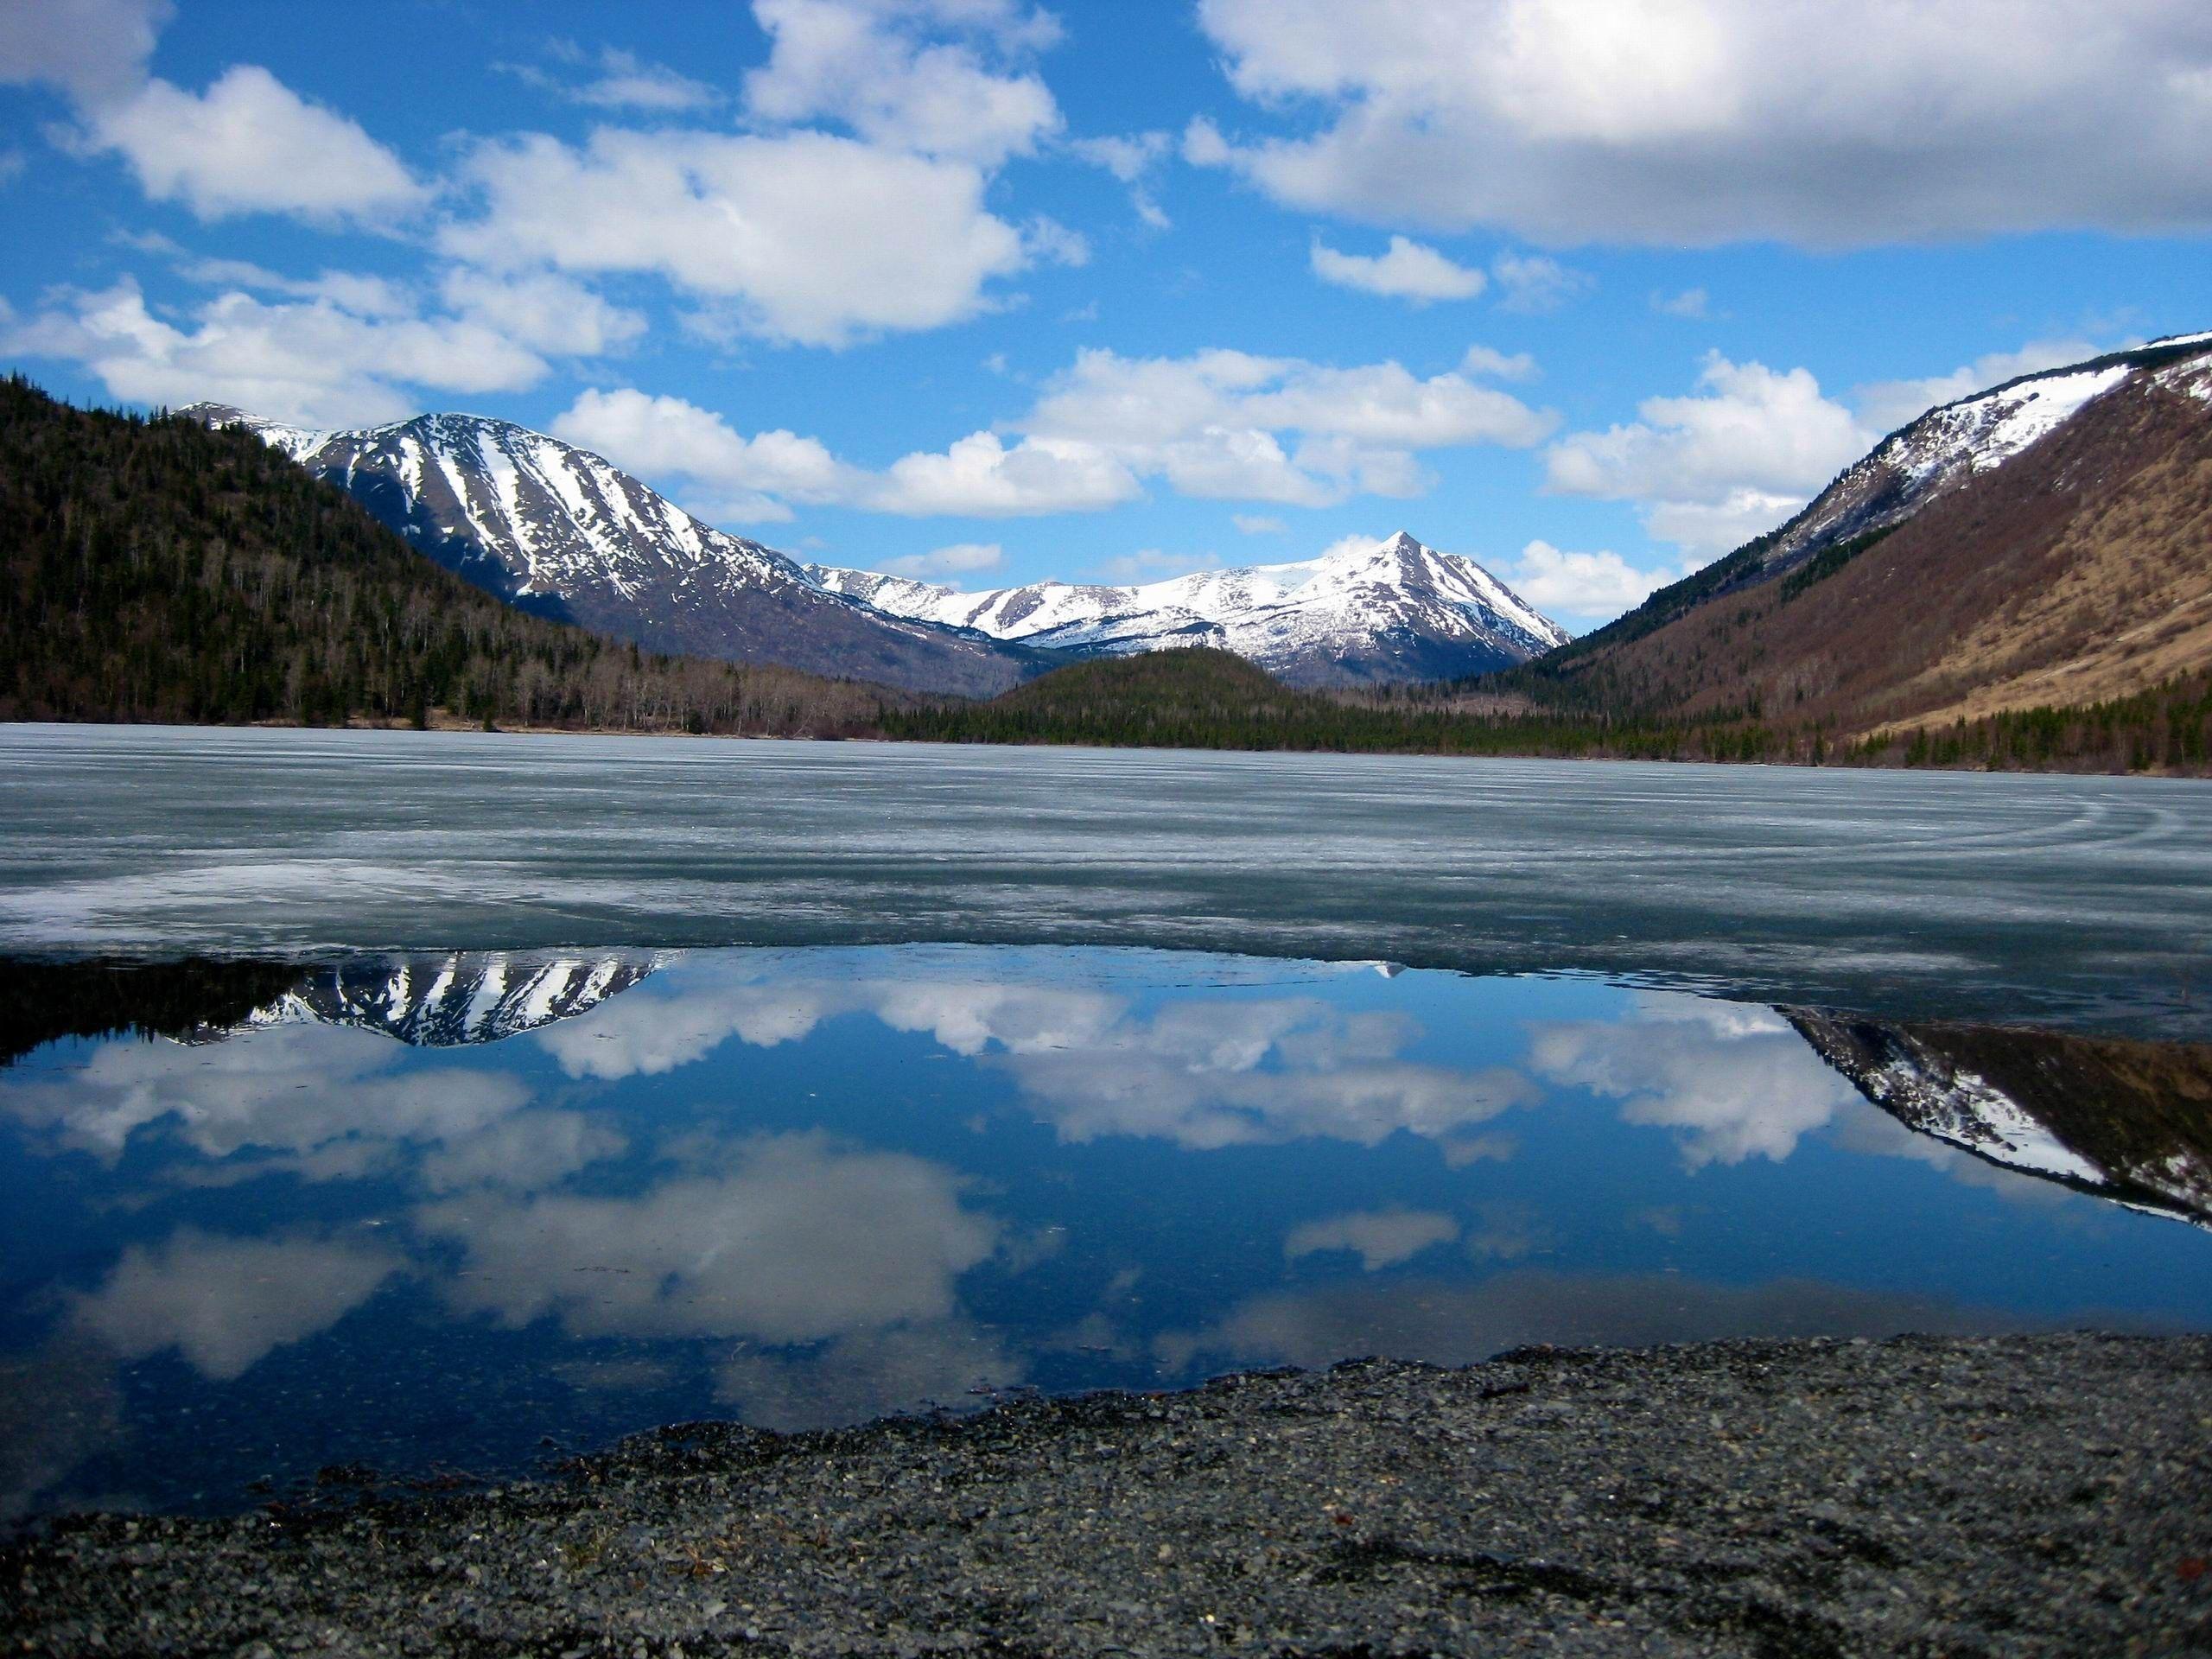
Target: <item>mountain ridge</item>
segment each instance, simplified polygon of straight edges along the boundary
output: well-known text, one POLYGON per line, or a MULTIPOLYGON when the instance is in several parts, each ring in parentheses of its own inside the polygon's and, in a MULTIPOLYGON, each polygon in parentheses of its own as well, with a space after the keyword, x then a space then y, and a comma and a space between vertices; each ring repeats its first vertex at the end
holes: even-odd
POLYGON ((1197 572, 1141 585, 1085 584, 1053 581, 974 592, 876 573, 823 565, 807 566, 808 573, 830 590, 854 594, 880 607, 1077 654, 1113 656, 1199 645, 1230 650, 1293 685, 1317 687, 1409 679, 1450 678, 1530 659, 1567 641, 1568 634, 1471 558, 1438 551, 1402 531, 1376 544, 1337 547, 1313 559, 1197 572))

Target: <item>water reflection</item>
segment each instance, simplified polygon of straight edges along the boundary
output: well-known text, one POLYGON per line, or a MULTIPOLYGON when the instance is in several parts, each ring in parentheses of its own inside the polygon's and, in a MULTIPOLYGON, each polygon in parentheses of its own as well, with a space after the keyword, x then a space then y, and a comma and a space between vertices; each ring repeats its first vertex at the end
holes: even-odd
POLYGON ((2212 1051, 1949 1027, 1877 1025, 1563 979, 1505 980, 1144 951, 909 948, 590 956, 452 954, 296 969, 258 964, 6 970, 20 1058, 0 1076, 0 1504, 18 1514, 93 1498, 220 1507, 328 1461, 524 1468, 547 1437, 570 1445, 702 1414, 790 1428, 984 1401, 1011 1387, 1161 1386, 1247 1363, 1316 1363, 1372 1351, 1456 1363, 1525 1342, 1656 1342, 1726 1335, 2212 1324, 2212 1236, 2193 1225, 2212 1215, 2212 1051))

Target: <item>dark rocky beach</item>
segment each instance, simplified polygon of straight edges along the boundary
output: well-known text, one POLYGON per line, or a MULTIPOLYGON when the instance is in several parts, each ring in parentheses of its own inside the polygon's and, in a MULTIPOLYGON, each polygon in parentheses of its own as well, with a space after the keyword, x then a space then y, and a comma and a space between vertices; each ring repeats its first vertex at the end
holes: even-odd
POLYGON ((2182 1654, 2212 1650, 2212 1339, 2072 1335, 1960 1340, 1729 1342, 1638 1351, 1524 1350, 1465 1370, 1379 1362, 1228 1378, 1186 1394, 1014 1400, 970 1419, 896 1419, 857 1430, 790 1436, 702 1424, 645 1433, 528 1484, 430 1496, 383 1487, 364 1471, 330 1471, 323 1498, 222 1519, 109 1515, 62 1522, 0 1556, 7 1650, 52 1654, 1045 1654, 1529 1652, 1621 1655, 2182 1654))

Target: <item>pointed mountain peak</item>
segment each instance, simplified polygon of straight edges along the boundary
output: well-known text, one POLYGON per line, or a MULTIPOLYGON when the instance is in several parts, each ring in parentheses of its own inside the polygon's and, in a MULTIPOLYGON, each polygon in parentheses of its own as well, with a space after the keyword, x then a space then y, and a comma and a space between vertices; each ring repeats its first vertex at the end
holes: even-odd
POLYGON ((1402 529, 1385 543, 1380 550, 1400 554, 1409 554, 1425 550, 1425 545, 1409 532, 1402 529))

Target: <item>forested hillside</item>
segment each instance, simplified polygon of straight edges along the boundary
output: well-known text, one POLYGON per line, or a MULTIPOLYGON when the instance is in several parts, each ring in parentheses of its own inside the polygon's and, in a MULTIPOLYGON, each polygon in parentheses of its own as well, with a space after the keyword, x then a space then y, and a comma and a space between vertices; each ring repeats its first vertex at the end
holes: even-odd
POLYGON ((417 555, 343 493, 245 432, 213 431, 195 422, 74 410, 15 376, 0 390, 0 719, 340 723, 349 719, 689 732, 838 734, 868 731, 893 693, 787 670, 654 656, 513 610, 417 555))

